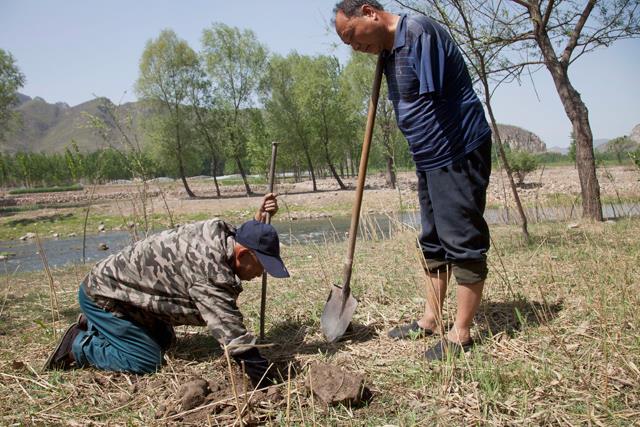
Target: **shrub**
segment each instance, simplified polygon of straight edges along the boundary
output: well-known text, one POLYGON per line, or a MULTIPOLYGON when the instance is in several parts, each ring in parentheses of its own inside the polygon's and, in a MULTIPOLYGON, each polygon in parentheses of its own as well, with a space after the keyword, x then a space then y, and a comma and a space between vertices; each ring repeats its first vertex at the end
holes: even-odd
POLYGON ((538 158, 534 155, 525 151, 513 151, 508 154, 507 159, 512 170, 516 175, 518 179, 517 185, 522 185, 527 174, 537 169, 539 164, 538 158))

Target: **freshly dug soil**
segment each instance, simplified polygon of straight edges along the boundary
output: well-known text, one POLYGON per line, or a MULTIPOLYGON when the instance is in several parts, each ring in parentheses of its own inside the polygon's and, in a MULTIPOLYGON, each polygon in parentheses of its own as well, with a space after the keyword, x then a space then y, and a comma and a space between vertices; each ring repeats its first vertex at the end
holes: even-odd
MULTIPOLYGON (((230 382, 227 377, 220 381, 208 381, 201 377, 197 377, 190 380, 182 385, 176 396, 170 396, 157 407, 155 418, 160 419, 171 417, 171 421, 179 421, 198 424, 206 421, 211 417, 215 418, 227 415, 232 419, 237 416, 237 409, 235 397, 230 382), (181 416, 183 412, 188 412, 181 416)), ((234 379, 240 407, 244 408, 243 415, 243 422, 247 425, 258 423, 258 418, 254 413, 253 409, 258 407, 267 408, 273 408, 279 406, 284 400, 281 391, 275 386, 262 390, 253 391, 249 385, 245 394, 244 385, 244 378, 239 374, 234 379)))
POLYGON ((343 404, 347 406, 355 406, 371 399, 372 396, 370 391, 365 385, 365 380, 364 375, 348 371, 340 367, 328 364, 317 362, 310 366, 308 375, 306 381, 306 388, 326 405, 332 405, 343 404))

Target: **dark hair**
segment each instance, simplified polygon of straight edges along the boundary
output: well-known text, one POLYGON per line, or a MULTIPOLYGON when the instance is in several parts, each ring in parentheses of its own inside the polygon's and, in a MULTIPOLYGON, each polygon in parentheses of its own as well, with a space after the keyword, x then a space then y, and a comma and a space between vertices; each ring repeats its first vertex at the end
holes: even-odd
POLYGON ((346 17, 350 18, 354 16, 359 16, 361 12, 360 11, 361 6, 365 5, 369 5, 378 10, 384 11, 383 7, 378 1, 374 0, 343 0, 336 4, 333 11, 335 16, 340 10, 344 13, 346 17))

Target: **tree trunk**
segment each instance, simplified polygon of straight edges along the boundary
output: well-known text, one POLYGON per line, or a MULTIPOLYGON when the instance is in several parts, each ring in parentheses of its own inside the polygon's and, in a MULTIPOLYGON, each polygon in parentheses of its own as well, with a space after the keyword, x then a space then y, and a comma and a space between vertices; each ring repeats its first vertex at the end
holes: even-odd
POLYGON ((217 157, 213 151, 212 152, 212 153, 211 173, 213 177, 216 190, 217 197, 220 198, 221 196, 219 185, 217 178, 218 171, 217 168, 217 157))
POLYGON ((338 184, 341 190, 345 190, 347 188, 346 187, 340 177, 331 161, 330 155, 328 147, 328 145, 325 141, 324 145, 325 157, 326 160, 331 173, 338 184))
POLYGON ((180 177, 182 181, 184 187, 187 194, 190 198, 195 198, 196 196, 192 191, 189 186, 186 179, 186 175, 184 169, 183 161, 181 153, 180 144, 179 142, 178 145, 178 149, 176 155, 177 153, 178 166, 180 177))
POLYGON ((392 156, 390 155, 386 155, 386 166, 387 164, 386 177, 387 185, 392 189, 396 189, 396 177, 394 160, 392 156))
POLYGON ((313 192, 317 191, 316 179, 314 171, 313 165, 310 154, 307 148, 305 146, 304 150, 306 159, 307 159, 307 166, 311 175, 313 188, 313 192))
POLYGON ((195 198, 196 196, 191 190, 186 180, 183 164, 181 156, 178 156, 178 164, 180 177, 182 181, 184 187, 187 193, 190 198, 195 198))
POLYGON ((599 184, 596 173, 593 145, 593 139, 588 116, 588 110, 579 93, 572 85, 568 76, 569 61, 561 62, 557 56, 545 28, 542 24, 543 20, 539 8, 533 4, 528 8, 534 27, 534 33, 536 41, 541 50, 546 66, 552 77, 558 94, 568 117, 572 124, 576 142, 576 160, 581 188, 583 217, 598 221, 603 221, 599 184))
POLYGON ((240 158, 236 156, 235 158, 236 162, 237 165, 242 178, 245 186, 246 194, 248 196, 252 195, 253 193, 250 187, 247 179, 246 174, 242 165, 240 158))
POLYGON ((553 78, 558 93, 567 115, 572 124, 576 142, 576 161, 581 189, 583 217, 599 221, 603 220, 599 185, 596 173, 593 145, 593 139, 588 116, 588 110, 581 97, 570 82, 566 67, 556 61, 555 64, 546 64, 553 78))

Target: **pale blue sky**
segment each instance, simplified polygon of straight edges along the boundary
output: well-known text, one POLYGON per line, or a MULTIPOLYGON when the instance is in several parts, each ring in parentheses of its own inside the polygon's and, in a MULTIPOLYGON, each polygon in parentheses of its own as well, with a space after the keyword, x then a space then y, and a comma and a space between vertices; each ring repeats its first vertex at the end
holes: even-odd
MULTIPOLYGON (((285 54, 293 50, 306 54, 335 54, 344 64, 349 54, 348 47, 339 46, 339 40, 332 30, 327 30, 335 0, 250 0, 222 1, 114 0, 101 2, 85 0, 0 0, 0 47, 12 53, 28 80, 22 92, 30 96, 39 96, 50 102, 65 102, 73 106, 89 100, 95 95, 106 96, 115 101, 135 99, 132 88, 138 73, 138 62, 146 41, 156 36, 163 28, 171 28, 193 48, 199 51, 201 31, 215 21, 253 30, 270 51, 285 54)), ((572 81, 589 107, 594 138, 610 138, 629 133, 632 127, 640 122, 640 40, 627 40, 586 56, 573 66, 571 73, 572 81)), ((524 127, 538 134, 548 146, 568 146, 571 127, 546 70, 541 70, 535 77, 539 102, 529 79, 501 88, 496 95, 494 108, 499 121, 524 127)))

